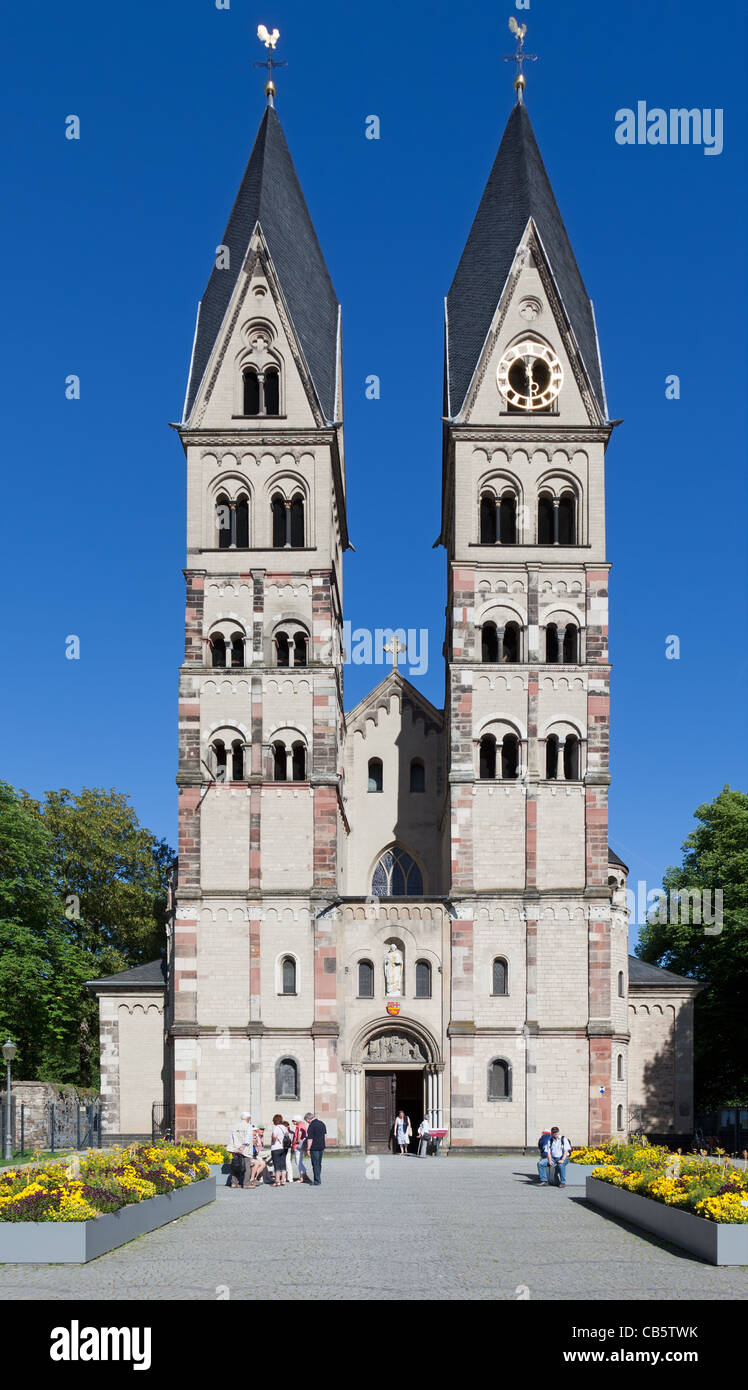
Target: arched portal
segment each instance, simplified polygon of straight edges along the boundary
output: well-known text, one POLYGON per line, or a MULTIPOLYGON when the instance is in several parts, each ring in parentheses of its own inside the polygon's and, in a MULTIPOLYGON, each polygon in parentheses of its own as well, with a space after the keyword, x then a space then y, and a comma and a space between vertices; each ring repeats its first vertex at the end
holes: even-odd
POLYGON ((427 1116, 432 1127, 441 1127, 443 1111, 442 1077, 444 1069, 438 1044, 432 1033, 416 1020, 399 1016, 371 1021, 358 1034, 351 1050, 351 1063, 345 1066, 346 1143, 357 1148, 361 1144, 367 1152, 385 1153, 391 1150, 392 1132, 398 1110, 403 1109, 410 1119, 413 1135, 410 1150, 416 1152, 415 1138, 420 1121, 427 1116))

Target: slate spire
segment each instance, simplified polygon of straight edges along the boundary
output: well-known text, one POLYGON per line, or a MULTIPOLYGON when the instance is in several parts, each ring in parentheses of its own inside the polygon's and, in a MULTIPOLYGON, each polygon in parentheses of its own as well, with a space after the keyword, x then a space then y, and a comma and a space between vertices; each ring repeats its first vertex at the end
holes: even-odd
POLYGON ((199 308, 184 415, 185 422, 190 414, 257 224, 262 230, 298 342, 302 350, 324 419, 334 421, 338 322, 338 302, 275 107, 268 105, 263 116, 221 244, 229 248, 229 269, 214 268, 199 308))
POLYGON ((518 103, 512 110, 447 299, 448 414, 452 419, 460 413, 516 252, 529 218, 533 219, 548 259, 596 401, 605 417, 606 409, 594 315, 524 104, 518 103))

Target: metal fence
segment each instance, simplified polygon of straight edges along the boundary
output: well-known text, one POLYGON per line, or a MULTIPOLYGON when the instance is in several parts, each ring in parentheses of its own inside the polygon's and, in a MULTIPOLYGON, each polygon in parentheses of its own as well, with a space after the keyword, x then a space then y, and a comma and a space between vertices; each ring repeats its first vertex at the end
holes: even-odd
POLYGON ((79 1150, 102 1146, 101 1117, 101 1100, 97 1099, 84 1103, 80 1102, 76 1096, 49 1103, 48 1114, 49 1148, 53 1153, 58 1149, 74 1148, 79 1150))
POLYGON ((161 1140, 172 1140, 174 1136, 174 1122, 171 1107, 162 1102, 153 1102, 152 1107, 152 1143, 161 1140))

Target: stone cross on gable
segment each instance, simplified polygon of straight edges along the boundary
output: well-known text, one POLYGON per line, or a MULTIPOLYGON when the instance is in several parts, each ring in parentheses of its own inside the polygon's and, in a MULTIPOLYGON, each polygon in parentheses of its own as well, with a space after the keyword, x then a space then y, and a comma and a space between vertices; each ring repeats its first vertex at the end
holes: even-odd
POLYGON ((405 652, 407 648, 405 643, 401 645, 395 632, 391 643, 384 644, 384 651, 392 653, 392 664, 393 670, 398 670, 398 656, 400 652, 405 652))

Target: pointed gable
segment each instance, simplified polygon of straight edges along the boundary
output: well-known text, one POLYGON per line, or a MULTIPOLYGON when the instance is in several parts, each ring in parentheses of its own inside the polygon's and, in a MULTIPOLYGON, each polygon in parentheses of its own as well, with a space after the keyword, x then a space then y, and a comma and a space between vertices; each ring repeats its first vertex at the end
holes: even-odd
POLYGON ((607 415, 593 312, 524 104, 516 104, 512 110, 447 299, 447 382, 448 414, 454 419, 462 408, 507 277, 529 219, 533 219, 551 267, 593 391, 603 416, 607 415))
POLYGON ((221 243, 229 248, 229 269, 213 269, 199 309, 184 415, 185 422, 190 414, 233 293, 255 226, 259 223, 275 269, 293 327, 305 359, 324 418, 330 423, 335 419, 338 303, 275 108, 266 109, 221 243))

